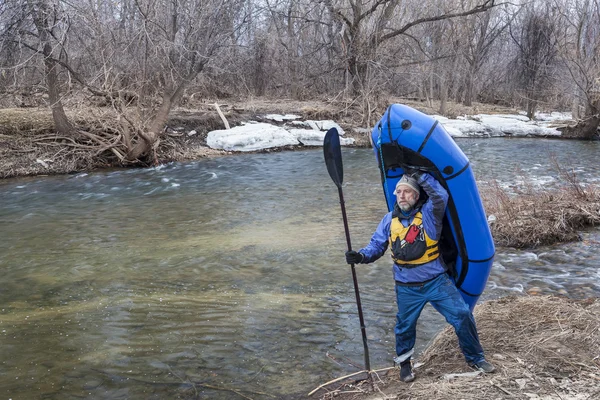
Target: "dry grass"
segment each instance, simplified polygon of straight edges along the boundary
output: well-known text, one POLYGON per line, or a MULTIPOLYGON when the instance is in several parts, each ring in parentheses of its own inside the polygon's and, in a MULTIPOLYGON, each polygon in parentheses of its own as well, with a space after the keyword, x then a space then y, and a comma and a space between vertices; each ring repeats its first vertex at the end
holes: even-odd
POLYGON ((475 313, 481 340, 488 359, 498 368, 494 374, 472 376, 459 350, 455 333, 450 325, 440 333, 417 361, 420 366, 415 367, 417 378, 412 384, 400 383, 396 369, 377 381, 375 393, 366 382, 356 385, 346 385, 330 391, 323 399, 339 398, 344 400, 417 399, 439 400, 456 399, 519 399, 572 400, 597 399, 600 394, 600 304, 599 300, 574 301, 559 297, 546 296, 509 297, 484 303, 478 306, 475 313))
POLYGON ((560 171, 563 185, 559 189, 538 190, 528 189, 517 194, 510 194, 504 189, 496 185, 483 187, 481 191, 484 204, 487 214, 495 216, 495 221, 491 222, 491 229, 494 240, 497 245, 519 248, 533 248, 538 246, 580 240, 579 231, 588 227, 600 224, 600 192, 596 186, 585 186, 577 181, 573 174, 560 171))
MULTIPOLYGON (((55 133, 51 112, 47 109, 30 108, 24 109, 0 109, 0 179, 19 176, 61 174, 106 168, 124 166, 113 154, 105 150, 79 131, 86 131, 112 140, 120 128, 117 116, 111 108, 73 108, 67 115, 79 129, 69 138, 61 137, 55 133)), ((189 137, 183 132, 170 131, 162 141, 157 153, 162 162, 190 160, 224 154, 224 152, 207 148, 205 140, 207 130, 222 128, 222 122, 216 113, 197 110, 189 113, 182 111, 175 112, 169 124, 189 130, 196 129, 200 130, 197 135, 189 137), (204 127, 203 131, 197 127, 204 127)), ((234 124, 239 117, 232 113, 229 117, 234 124)))
POLYGON ((24 132, 37 132, 51 130, 54 125, 51 113, 48 109, 26 108, 11 108, 7 109, 0 109, 0 134, 0 138, 15 135, 24 132))

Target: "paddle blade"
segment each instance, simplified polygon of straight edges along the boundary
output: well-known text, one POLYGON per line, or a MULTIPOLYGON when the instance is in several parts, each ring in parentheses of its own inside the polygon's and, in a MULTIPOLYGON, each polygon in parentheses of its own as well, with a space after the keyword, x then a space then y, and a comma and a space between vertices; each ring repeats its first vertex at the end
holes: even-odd
POLYGON ((325 136, 323 145, 325 162, 327 167, 328 172, 337 187, 341 187, 343 180, 343 169, 340 140, 338 132, 336 128, 332 128, 327 131, 325 136))

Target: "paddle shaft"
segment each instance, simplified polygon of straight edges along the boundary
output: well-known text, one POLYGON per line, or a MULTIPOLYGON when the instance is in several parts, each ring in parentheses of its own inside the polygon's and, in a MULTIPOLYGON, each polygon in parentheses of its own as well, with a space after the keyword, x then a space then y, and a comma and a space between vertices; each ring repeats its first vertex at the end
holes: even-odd
MULTIPOLYGON (((371 371, 367 341, 366 329, 363 316, 362 307, 358 285, 358 283, 354 264, 350 264, 352 273, 357 306, 364 349, 365 367, 366 371, 371 371)), ((352 248, 349 230, 344 198, 342 187, 339 184, 338 190, 342 214, 346 238, 348 251, 352 251, 352 248)))
MULTIPOLYGON (((352 250, 347 217, 342 187, 343 175, 343 167, 340 142, 338 132, 336 128, 329 129, 324 138, 324 143, 323 147, 325 160, 328 172, 338 189, 339 196, 345 231, 348 251, 352 250)), ((356 274, 354 264, 350 264, 351 268, 359 317, 364 349, 365 368, 368 372, 370 382, 373 385, 371 374, 366 332, 356 274)))

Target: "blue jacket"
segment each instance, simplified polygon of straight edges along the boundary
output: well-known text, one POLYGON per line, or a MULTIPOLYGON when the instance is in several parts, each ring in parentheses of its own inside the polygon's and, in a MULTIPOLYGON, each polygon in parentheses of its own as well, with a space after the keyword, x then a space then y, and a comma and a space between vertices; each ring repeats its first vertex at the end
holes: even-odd
MULTIPOLYGON (((448 193, 434 177, 427 173, 423 173, 416 180, 428 196, 427 200, 422 204, 414 209, 407 215, 397 210, 396 214, 400 216, 400 220, 405 227, 411 223, 416 213, 421 209, 424 229, 431 239, 440 240, 443 219, 448 199, 448 193)), ((403 268, 394 262, 393 271, 395 280, 404 283, 422 282, 432 279, 446 271, 446 267, 441 256, 428 263, 412 268, 403 268)), ((382 219, 367 246, 358 251, 364 255, 362 263, 371 263, 382 257, 389 245, 390 229, 393 212, 389 212, 382 219)))

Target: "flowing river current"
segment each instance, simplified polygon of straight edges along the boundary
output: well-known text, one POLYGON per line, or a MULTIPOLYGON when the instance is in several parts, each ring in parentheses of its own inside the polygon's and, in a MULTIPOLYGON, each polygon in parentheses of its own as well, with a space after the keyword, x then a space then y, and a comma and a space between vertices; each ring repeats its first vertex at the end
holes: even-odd
MULTIPOLYGON (((63 176, 4 180, 0 184, 0 399, 162 399, 189 398, 230 399, 248 397, 255 399, 303 397, 321 383, 363 369, 363 350, 350 269, 343 259, 346 245, 337 190, 326 171, 322 150, 237 155, 147 169, 122 170, 63 176)), ((594 229, 582 233, 583 241, 523 251, 499 247, 486 290, 480 301, 530 291, 580 298, 600 295, 600 230, 594 229)), ((503 186, 556 184, 555 162, 575 171, 582 182, 600 182, 600 142, 500 139, 458 139, 458 143, 470 159, 479 182, 497 180, 503 186)), ((356 266, 373 369, 392 366, 396 306, 390 260, 387 255, 373 264, 356 266)), ((386 210, 376 162, 371 149, 343 149, 345 197, 353 248, 364 247, 386 210)), ((419 321, 417 350, 421 351, 446 323, 429 305, 419 321)))

